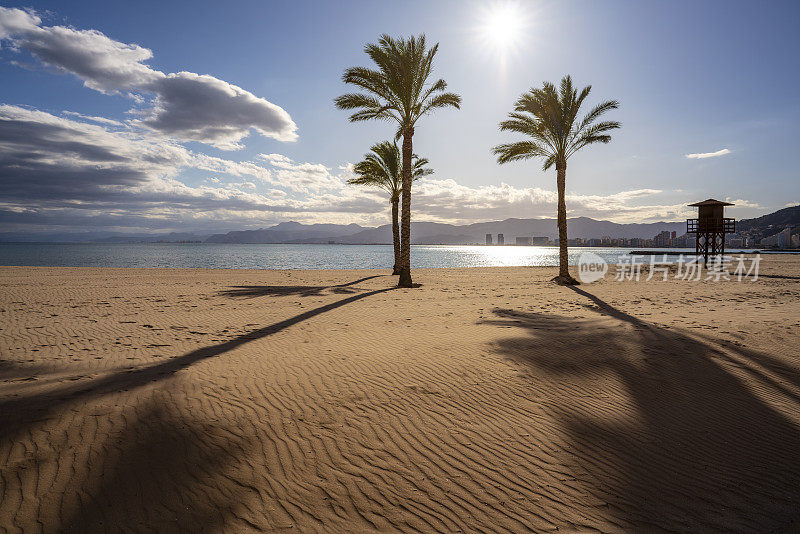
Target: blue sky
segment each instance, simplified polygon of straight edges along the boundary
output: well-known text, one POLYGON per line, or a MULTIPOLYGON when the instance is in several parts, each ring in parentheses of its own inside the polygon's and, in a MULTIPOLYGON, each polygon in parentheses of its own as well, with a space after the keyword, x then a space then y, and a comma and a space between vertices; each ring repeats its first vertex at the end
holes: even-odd
POLYGON ((572 157, 567 176, 569 213, 622 222, 682 219, 685 204, 711 196, 736 201, 735 217, 760 215, 799 201, 797 144, 800 137, 799 3, 794 2, 761 4, 740 2, 192 2, 6 2, 0 17, 0 120, 8 131, 0 137, 0 231, 105 230, 121 231, 224 230, 269 226, 279 221, 385 223, 388 204, 378 192, 343 185, 350 169, 373 142, 391 137, 394 128, 384 123, 348 123, 346 113, 335 109, 331 100, 349 89, 340 81, 345 67, 368 64, 362 47, 382 33, 405 35, 423 33, 440 45, 435 72, 464 98, 461 111, 444 110, 421 120, 415 136, 415 151, 429 158, 436 174, 417 185, 415 219, 462 223, 516 217, 553 217, 555 176, 533 161, 498 166, 489 149, 514 138, 496 128, 520 93, 545 80, 556 81, 569 72, 579 85, 592 84, 592 102, 615 97, 622 107, 608 117, 624 123, 609 145, 594 145, 572 157), (513 45, 498 49, 486 33, 487 20, 506 8, 519 20, 513 45), (138 45, 131 57, 102 58, 114 45, 138 45), (225 98, 231 87, 241 88, 241 117, 225 98), (92 155, 88 147, 100 145, 105 156, 92 155), (80 117, 76 114, 119 121, 115 124, 80 117), (688 154, 719 153, 715 157, 687 158, 688 154), (65 139, 82 143, 80 150, 65 145, 65 139), (20 154, 37 155, 20 163, 20 154))

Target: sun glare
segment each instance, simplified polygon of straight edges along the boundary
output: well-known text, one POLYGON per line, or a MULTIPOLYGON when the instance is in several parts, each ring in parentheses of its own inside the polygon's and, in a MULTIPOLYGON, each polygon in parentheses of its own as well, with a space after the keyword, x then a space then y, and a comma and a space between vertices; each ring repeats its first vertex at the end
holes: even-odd
POLYGON ((499 47, 504 48, 512 44, 519 37, 520 23, 516 7, 512 5, 507 5, 496 8, 489 16, 486 22, 485 30, 487 37, 499 47))
POLYGON ((512 52, 521 42, 526 25, 524 13, 516 3, 505 3, 503 4, 495 4, 485 10, 481 15, 481 32, 485 45, 497 53, 503 54, 507 52, 512 52))

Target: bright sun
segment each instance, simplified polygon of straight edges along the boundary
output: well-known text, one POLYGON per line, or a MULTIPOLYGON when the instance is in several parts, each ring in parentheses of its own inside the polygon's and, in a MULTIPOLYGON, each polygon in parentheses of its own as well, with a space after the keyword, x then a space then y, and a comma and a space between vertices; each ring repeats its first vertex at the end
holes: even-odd
POLYGON ((524 26, 523 16, 518 7, 514 4, 508 3, 509 4, 496 5, 483 14, 482 33, 487 45, 499 52, 503 52, 515 47, 521 39, 524 26))

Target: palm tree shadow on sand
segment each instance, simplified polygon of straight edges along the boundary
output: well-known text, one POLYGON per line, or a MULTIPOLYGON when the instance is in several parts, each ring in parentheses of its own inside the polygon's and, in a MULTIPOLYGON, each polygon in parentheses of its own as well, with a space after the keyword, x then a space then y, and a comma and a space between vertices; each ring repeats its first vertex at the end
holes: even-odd
POLYGON ((64 404, 80 399, 88 399, 124 390, 136 389, 152 382, 160 381, 173 375, 177 372, 203 360, 219 356, 249 342, 267 337, 314 317, 365 298, 397 289, 395 286, 363 292, 326 304, 264 327, 253 330, 218 344, 202 347, 160 363, 143 367, 118 371, 97 379, 63 386, 49 391, 45 394, 20 395, 0 401, 0 437, 21 426, 25 426, 26 418, 20 414, 36 412, 40 415, 54 411, 64 404))
MULTIPOLYGON (((217 526, 234 521, 239 529, 260 529, 235 511, 244 487, 252 487, 232 479, 231 468, 246 458, 250 443, 233 435, 224 428, 198 422, 166 406, 148 401, 125 407, 137 413, 136 420, 120 434, 111 436, 92 459, 92 464, 104 466, 100 475, 78 484, 72 492, 70 505, 65 506, 46 498, 36 504, 38 514, 64 513, 66 517, 58 521, 62 532, 112 531, 122 524, 134 531, 157 529, 190 532, 226 530, 217 526), (214 479, 223 480, 225 488, 204 486, 205 481, 214 479), (223 437, 216 441, 204 438, 215 432, 223 437)), ((9 445, 28 440, 41 421, 66 415, 74 404, 98 400, 122 391, 133 391, 169 378, 177 372, 203 360, 219 356, 249 342, 270 336, 294 325, 362 299, 397 289, 389 287, 359 293, 327 304, 214 345, 203 347, 160 363, 130 370, 122 370, 87 382, 67 383, 40 393, 20 394, 0 400, 0 449, 7 450, 9 445)), ((3 466, 4 480, 21 481, 28 465, 24 463, 3 466)), ((24 378, 26 372, 13 366, 4 366, 0 369, 6 377, 24 378)), ((55 454, 70 454, 64 451, 55 454)))
MULTIPOLYGON (((800 428, 786 414, 800 414, 800 373, 769 356, 728 343, 721 343, 647 323, 619 310, 583 289, 569 288, 593 302, 585 306, 601 315, 589 320, 497 308, 492 324, 523 329, 527 335, 498 342, 495 348, 523 366, 534 367, 535 385, 563 432, 563 460, 591 496, 609 504, 604 519, 625 529, 678 531, 795 532, 800 526, 800 428)), ((585 509, 587 516, 598 513, 585 509)))
POLYGON ((323 296, 327 290, 335 294, 352 294, 358 291, 352 287, 367 280, 386 276, 384 275, 372 275, 353 281, 341 284, 329 286, 320 286, 298 285, 293 286, 283 285, 260 285, 234 286, 229 289, 218 292, 223 296, 247 298, 251 298, 265 296, 290 296, 294 295, 306 297, 309 296, 323 296))
POLYGON ((216 532, 233 528, 250 530, 256 527, 247 517, 247 509, 239 505, 256 490, 247 486, 247 478, 237 466, 243 462, 254 445, 248 437, 230 432, 217 423, 194 420, 189 413, 180 412, 154 399, 139 404, 125 415, 126 424, 121 431, 107 436, 102 447, 103 455, 92 462, 94 469, 76 469, 86 477, 80 484, 80 490, 72 494, 59 509, 63 515, 59 531, 65 533, 109 532, 124 528, 131 531, 216 532))

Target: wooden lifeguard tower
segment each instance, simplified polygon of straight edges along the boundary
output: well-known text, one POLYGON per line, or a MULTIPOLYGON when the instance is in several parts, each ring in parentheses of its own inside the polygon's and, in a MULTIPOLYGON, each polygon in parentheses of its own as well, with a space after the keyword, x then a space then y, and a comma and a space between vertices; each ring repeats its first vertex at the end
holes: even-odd
POLYGON ((698 219, 687 219, 687 233, 696 233, 696 253, 698 257, 702 254, 704 259, 704 265, 707 265, 709 256, 724 255, 725 241, 725 233, 735 233, 735 219, 724 217, 724 207, 733 205, 732 203, 724 202, 713 199, 709 199, 689 205, 698 208, 698 219))

